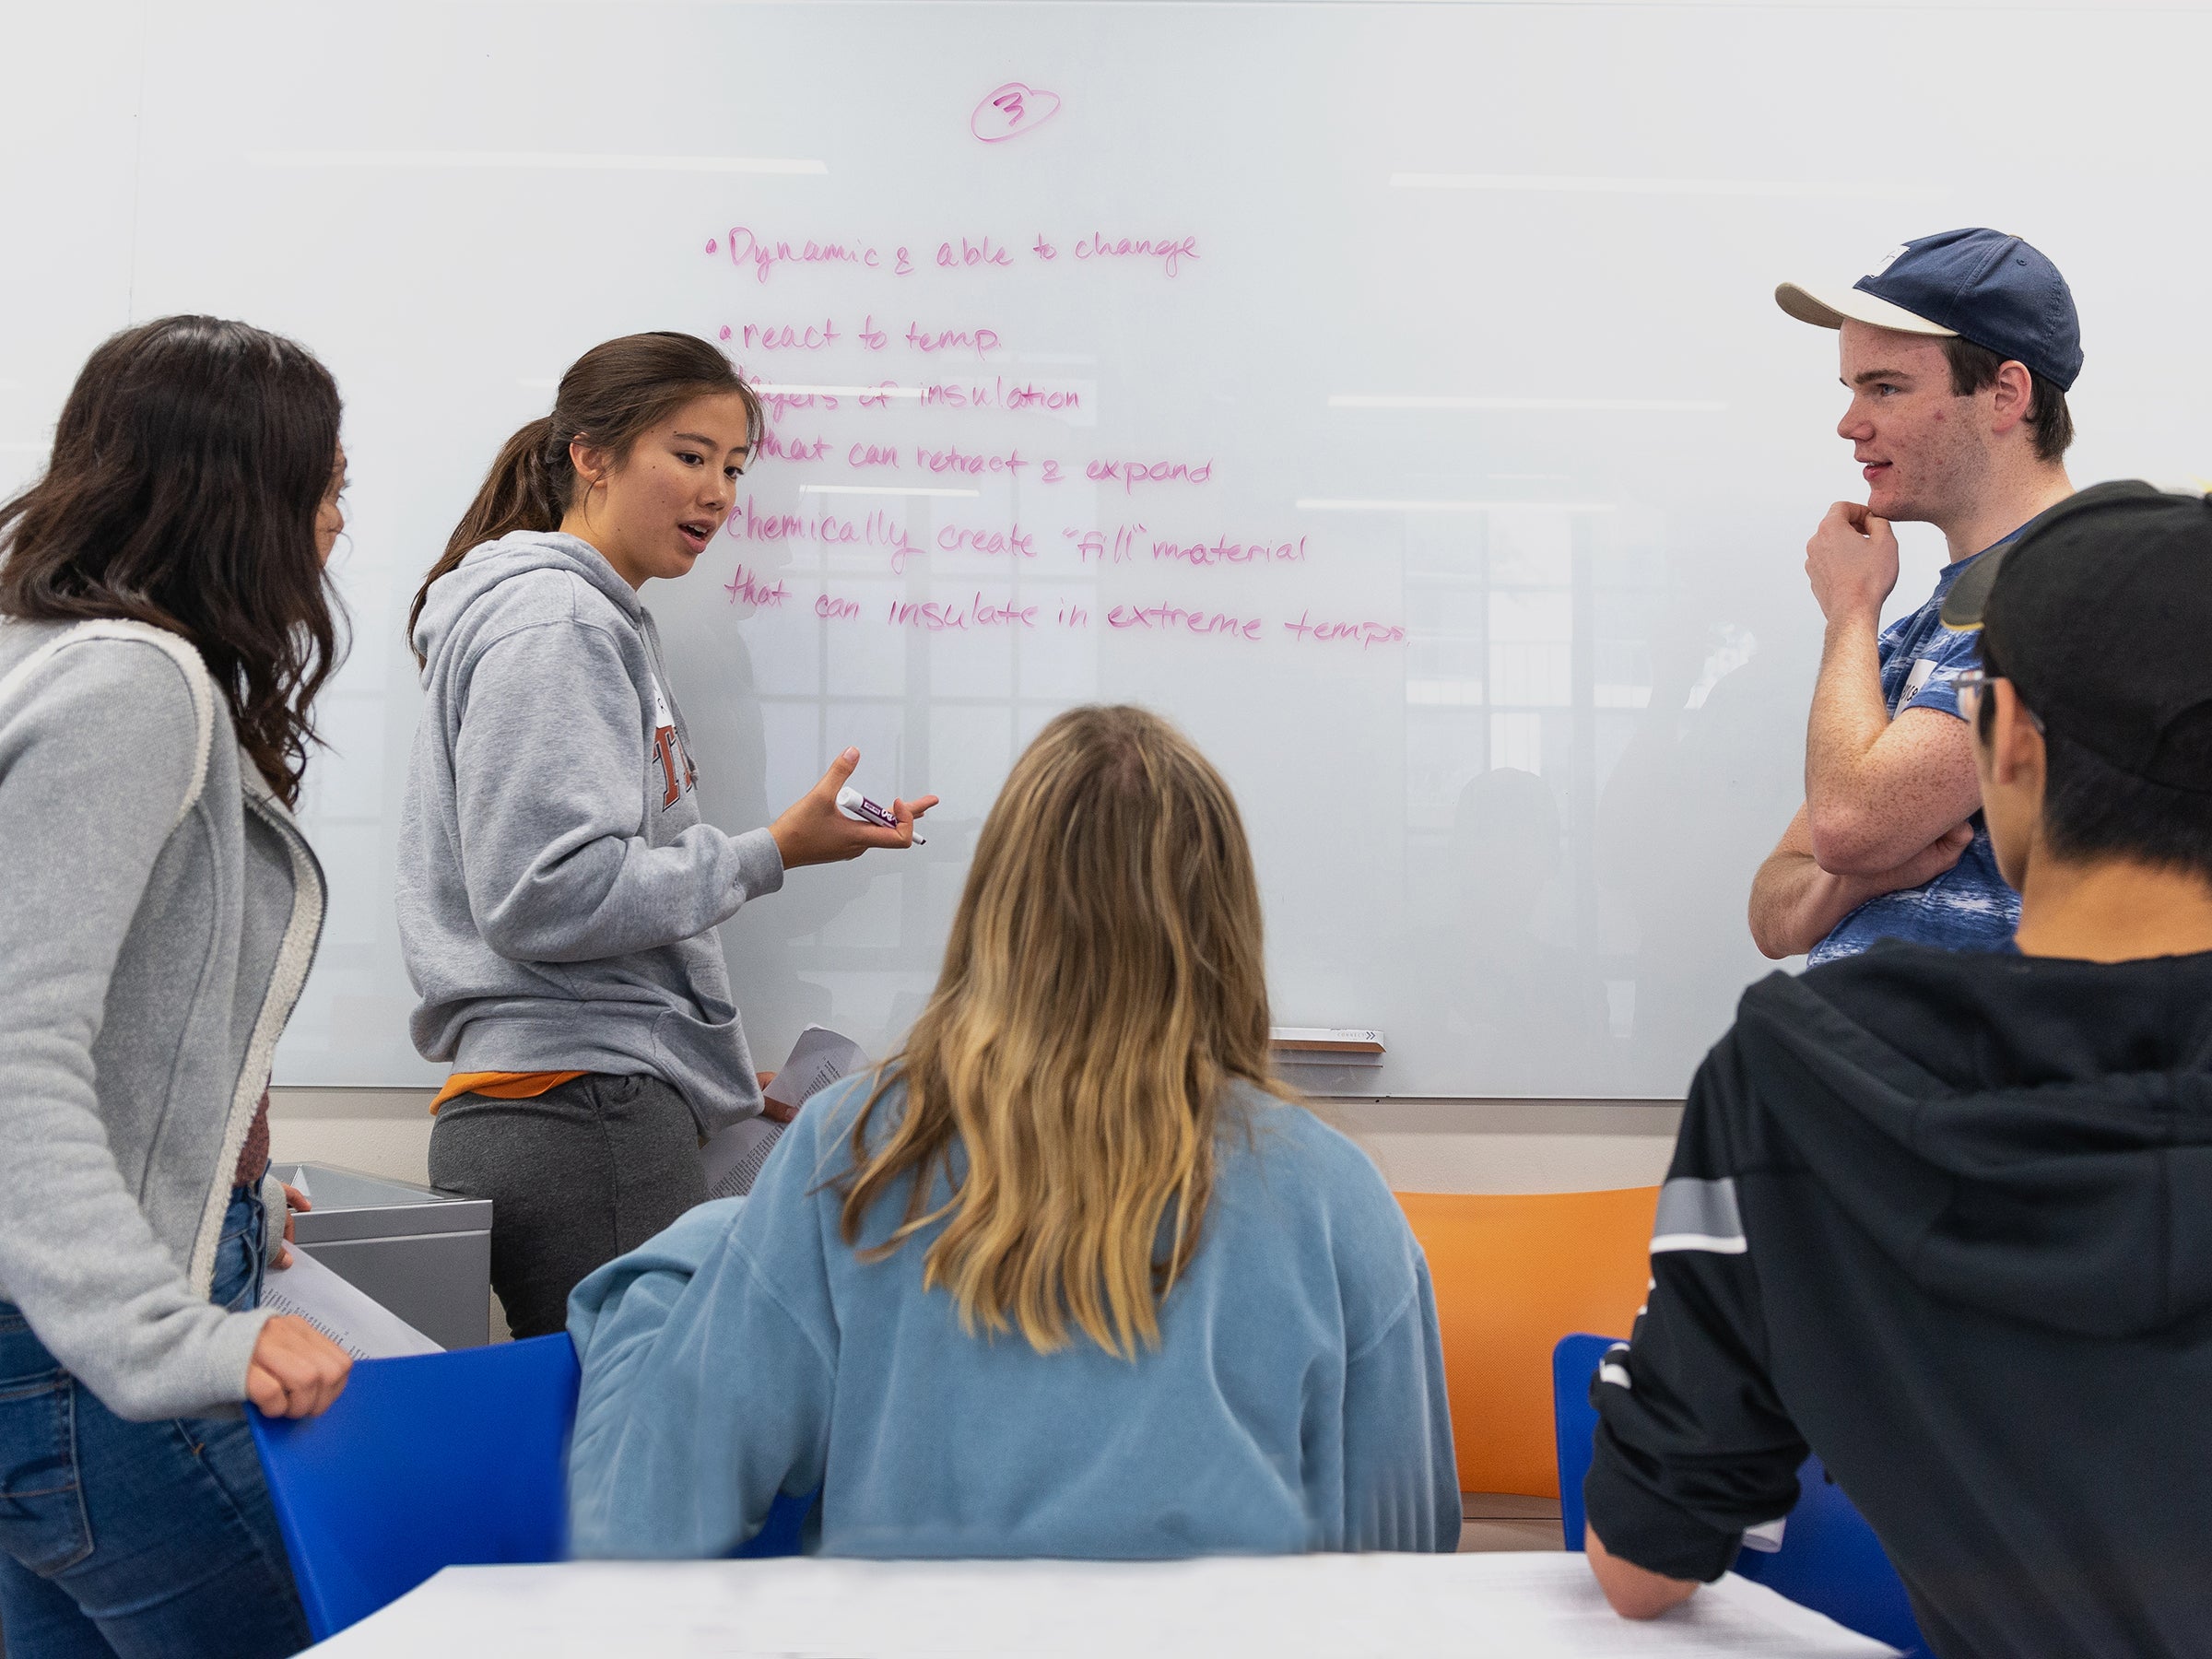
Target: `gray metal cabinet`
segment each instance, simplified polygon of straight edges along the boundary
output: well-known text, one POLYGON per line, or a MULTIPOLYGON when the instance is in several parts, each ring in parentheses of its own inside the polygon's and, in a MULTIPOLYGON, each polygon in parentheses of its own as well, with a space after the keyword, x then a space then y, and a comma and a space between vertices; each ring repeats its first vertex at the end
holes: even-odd
POLYGON ((425 1187, 320 1164, 275 1166, 279 1178, 300 1185, 298 1171, 304 1171, 313 1209, 295 1218, 295 1241, 327 1266, 415 1328, 449 1349, 485 1345, 489 1341, 489 1232, 493 1204, 425 1187))

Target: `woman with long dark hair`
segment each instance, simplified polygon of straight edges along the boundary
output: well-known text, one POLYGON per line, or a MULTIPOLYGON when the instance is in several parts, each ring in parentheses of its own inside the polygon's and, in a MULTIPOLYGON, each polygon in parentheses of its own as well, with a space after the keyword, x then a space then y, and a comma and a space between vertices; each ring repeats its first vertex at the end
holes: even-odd
POLYGON ((232 321, 174 316, 118 334, 92 355, 63 409, 45 476, 0 508, 0 1620, 11 1659, 102 1653, 277 1655, 310 1639, 239 1402, 289 1418, 320 1413, 344 1386, 348 1356, 302 1321, 257 1311, 263 1266, 282 1250, 284 1191, 267 1177, 266 1083, 273 1050, 309 970, 324 912, 321 870, 291 816, 313 733, 309 706, 335 666, 338 631, 323 566, 342 526, 338 394, 328 371, 298 344, 232 321))
POLYGON ((399 909, 403 947, 421 1003, 412 1023, 418 1051, 455 1067, 435 1104, 429 1172, 438 1186, 494 1200, 490 1277, 516 1336, 563 1330, 570 1290, 591 1269, 643 1241, 707 1195, 699 1137, 761 1112, 762 1097, 713 929, 750 900, 778 890, 786 869, 912 843, 913 823, 935 797, 895 805, 896 828, 856 822, 834 804, 860 755, 847 748, 818 785, 770 826, 732 837, 700 818, 686 725, 641 588, 687 574, 732 512, 738 477, 760 435, 760 406, 719 347, 688 335, 653 332, 608 341, 583 355, 562 377, 552 411, 511 437, 416 599, 409 624, 428 697, 414 751, 401 835, 399 909))

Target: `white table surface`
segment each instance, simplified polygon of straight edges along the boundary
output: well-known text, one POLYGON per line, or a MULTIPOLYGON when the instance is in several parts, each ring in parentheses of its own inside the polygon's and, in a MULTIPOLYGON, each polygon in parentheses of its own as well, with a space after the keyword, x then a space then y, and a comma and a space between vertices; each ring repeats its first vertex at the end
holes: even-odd
POLYGON ((1439 1659, 1540 1659, 1544 1656, 1744 1655, 1747 1659, 1864 1659, 1894 1652, 1733 1574, 1700 1590, 1688 1606, 1641 1625, 1618 1618, 1604 1603, 1582 1555, 1534 1552, 1444 1556, 1377 1555, 1219 1559, 1175 1563, 873 1562, 801 1558, 744 1562, 594 1563, 450 1568, 389 1607, 312 1651, 333 1659, 515 1654, 545 1659, 631 1653, 734 1659, 755 1654, 966 1659, 1046 1654, 1079 1659, 1178 1659, 1182 1655, 1262 1654, 1269 1658, 1435 1655, 1439 1659))

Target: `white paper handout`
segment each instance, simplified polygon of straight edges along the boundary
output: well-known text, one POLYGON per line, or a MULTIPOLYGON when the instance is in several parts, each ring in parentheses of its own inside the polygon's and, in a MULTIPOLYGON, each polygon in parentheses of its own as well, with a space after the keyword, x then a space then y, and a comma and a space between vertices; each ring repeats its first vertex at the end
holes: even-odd
POLYGON ((273 1312, 302 1318, 357 1359, 380 1359, 442 1352, 441 1347, 294 1243, 289 1266, 266 1272, 259 1305, 273 1312))
MULTIPOLYGON (((825 1028, 810 1025, 801 1032, 789 1057, 765 1092, 765 1099, 795 1111, 809 1096, 866 1064, 865 1053, 848 1039, 825 1028)), ((710 1199, 746 1195, 785 1125, 765 1116, 749 1119, 717 1132, 703 1142, 700 1152, 710 1199)))
POLYGON ((759 1115, 718 1131, 702 1144, 700 1150, 709 1200, 746 1195, 786 1124, 759 1115))
POLYGON ((788 1058, 765 1092, 767 1100, 795 1110, 812 1094, 866 1065, 866 1056, 859 1046, 837 1032, 811 1024, 801 1032, 788 1058))

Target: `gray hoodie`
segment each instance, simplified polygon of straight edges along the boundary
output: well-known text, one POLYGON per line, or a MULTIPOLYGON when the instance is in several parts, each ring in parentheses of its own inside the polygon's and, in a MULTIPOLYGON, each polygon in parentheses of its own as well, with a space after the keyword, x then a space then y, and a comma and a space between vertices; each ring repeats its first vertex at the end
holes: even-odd
MULTIPOLYGON (((280 1033, 309 971, 324 916, 324 879, 303 837, 237 744, 228 708, 194 648, 179 637, 124 620, 65 625, 0 622, 0 1299, 18 1305, 38 1339, 110 1409, 129 1419, 235 1413, 265 1312, 230 1313, 207 1300, 230 1186, 280 1033)), ((265 1181, 275 1242, 283 1194, 265 1181)))
POLYGON ((714 929, 750 899, 781 888, 783 865, 767 828, 733 837, 700 820, 683 717, 666 677, 655 624, 632 590, 587 542, 559 533, 517 532, 477 547, 431 587, 414 635, 428 699, 415 741, 399 845, 398 916, 406 963, 421 1002, 410 1024, 418 1052, 466 1072, 571 1070, 657 1077, 681 1091, 705 1133, 759 1112, 761 1095, 714 929))

